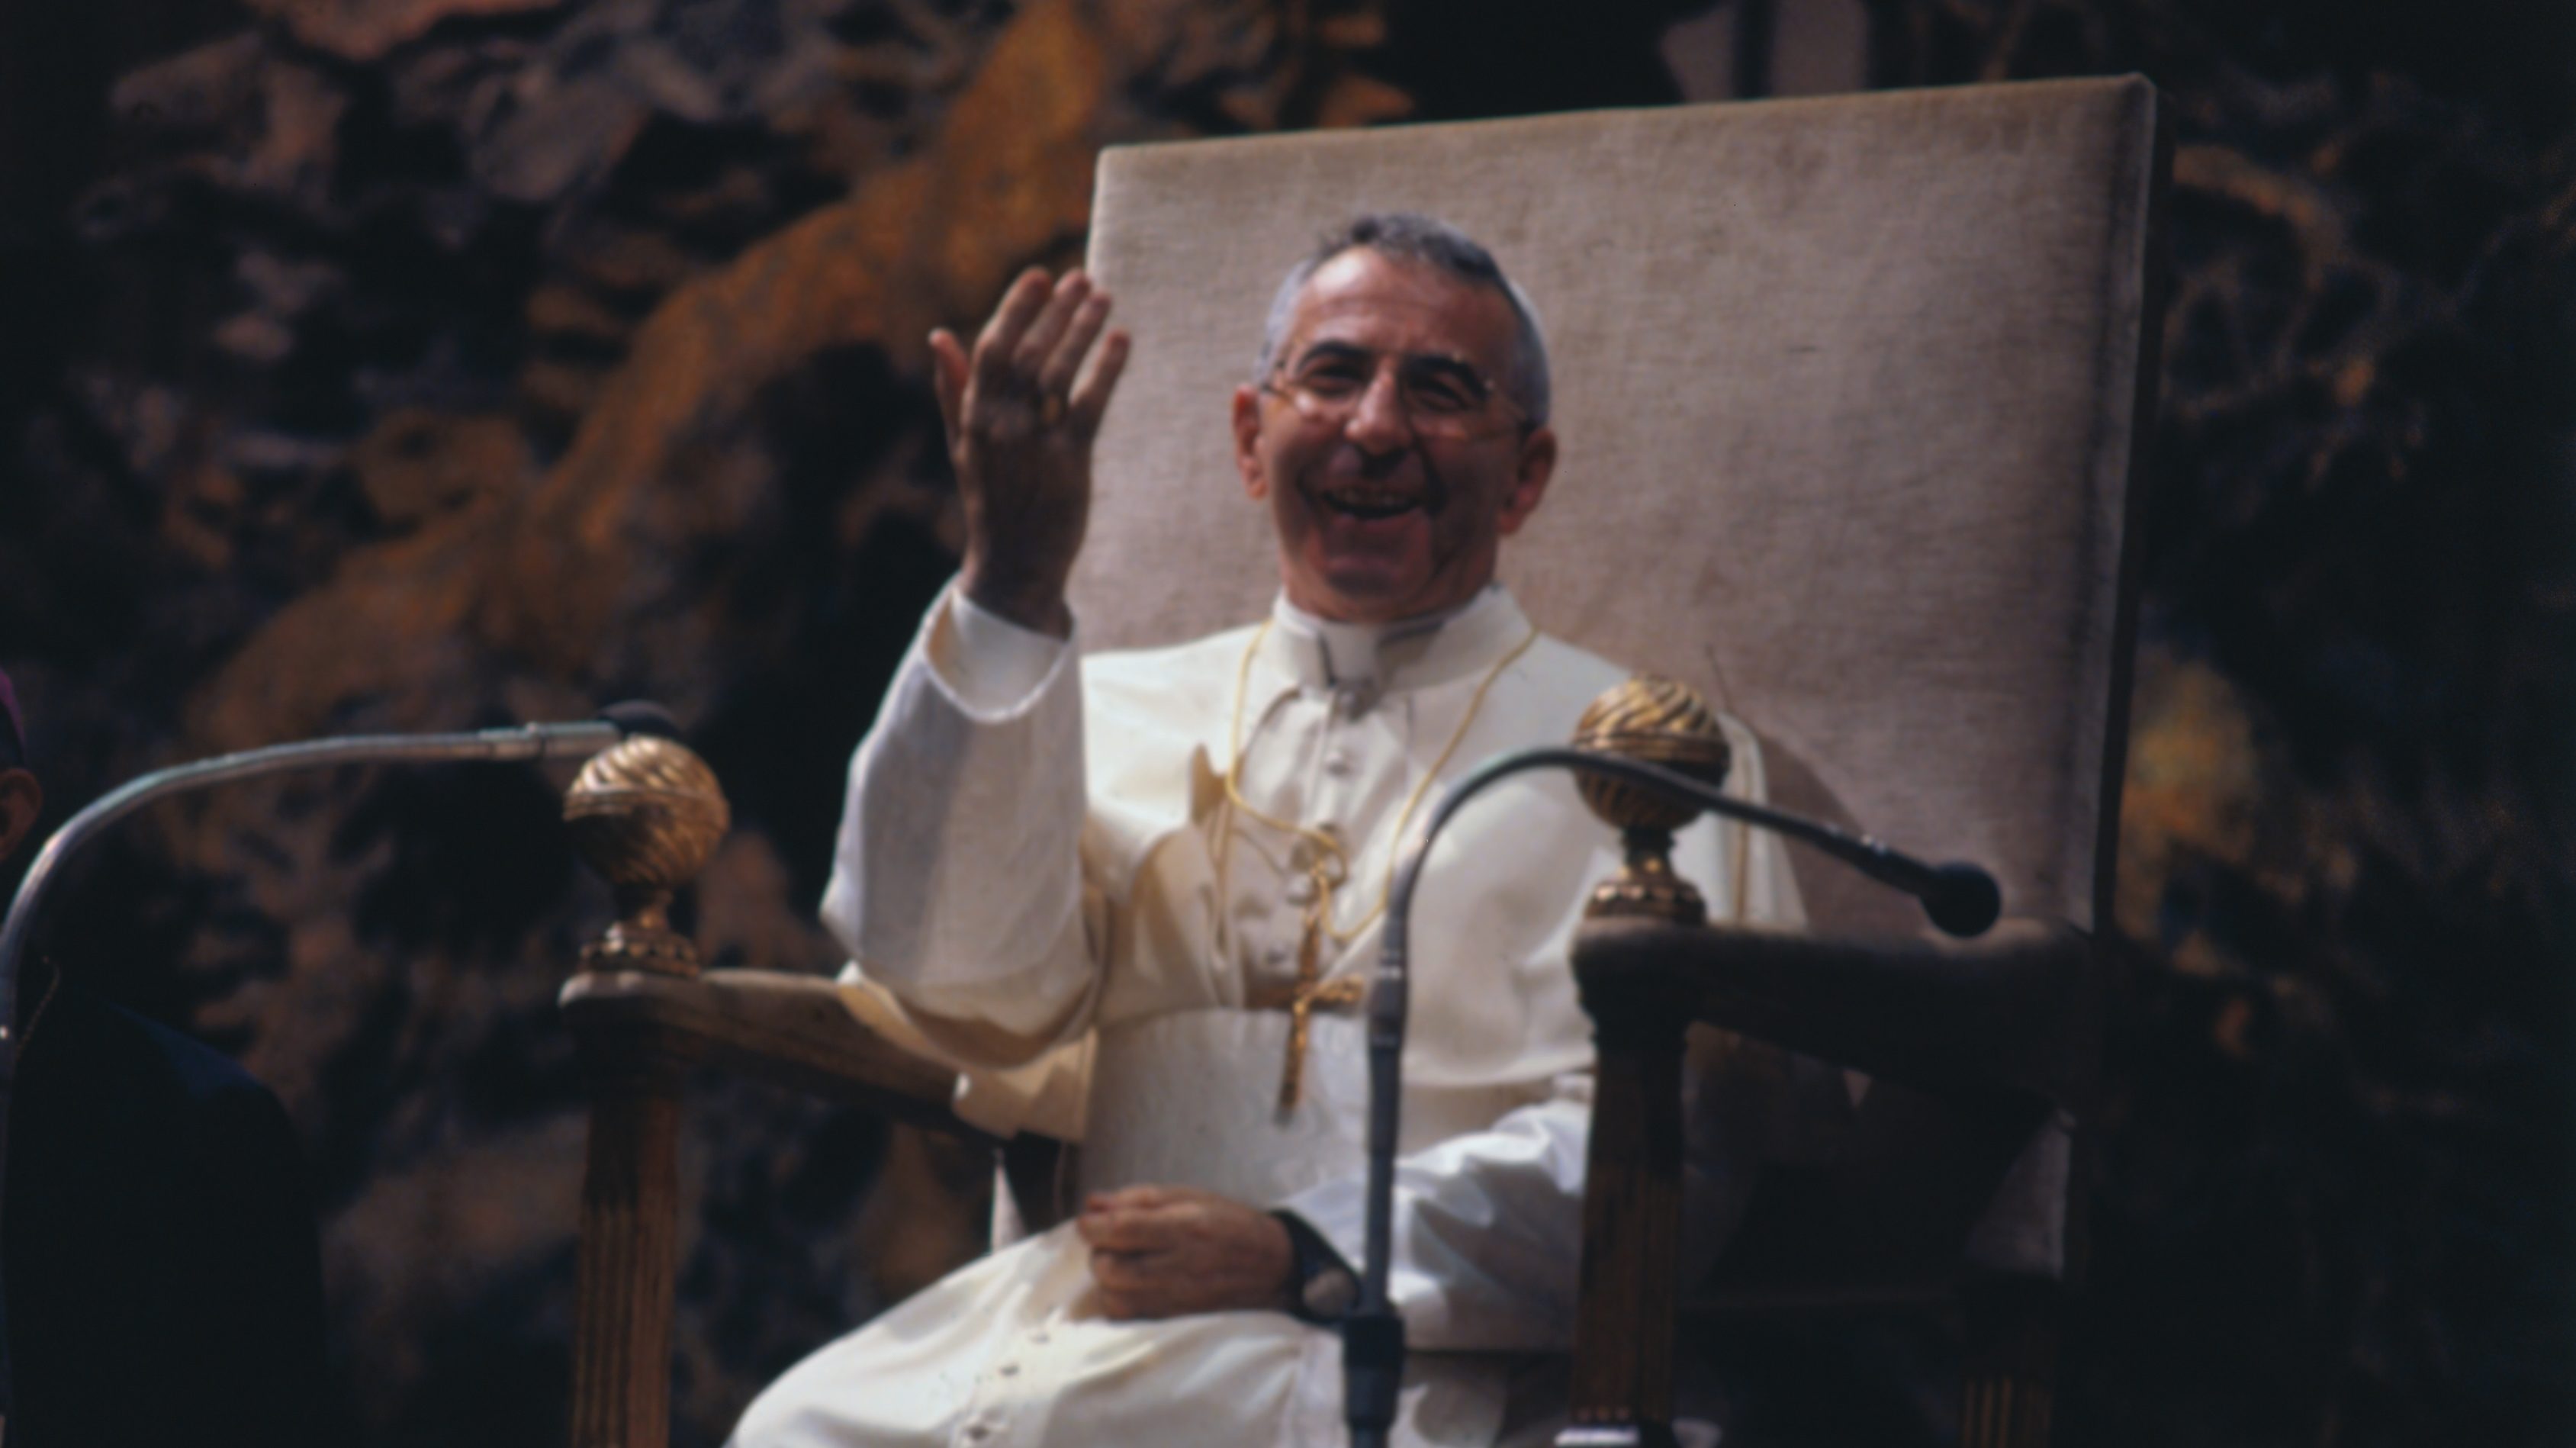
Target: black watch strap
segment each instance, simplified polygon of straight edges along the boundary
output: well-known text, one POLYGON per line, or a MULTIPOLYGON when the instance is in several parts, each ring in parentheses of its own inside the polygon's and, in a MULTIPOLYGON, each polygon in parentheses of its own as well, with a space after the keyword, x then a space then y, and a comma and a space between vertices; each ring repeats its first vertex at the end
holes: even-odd
POLYGON ((1292 1315, 1306 1322, 1327 1326, 1339 1324, 1355 1308, 1359 1292, 1358 1275, 1325 1237, 1293 1212, 1277 1210, 1270 1214, 1284 1226, 1291 1240, 1293 1256, 1290 1299, 1292 1315))

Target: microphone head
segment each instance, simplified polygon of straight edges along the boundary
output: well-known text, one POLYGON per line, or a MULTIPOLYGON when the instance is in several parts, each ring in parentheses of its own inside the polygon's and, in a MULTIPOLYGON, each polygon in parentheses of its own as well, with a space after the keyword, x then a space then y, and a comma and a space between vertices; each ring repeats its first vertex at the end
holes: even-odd
POLYGON ((1980 935, 1994 924, 2001 912, 2000 888, 1990 874, 1976 865, 1953 861, 1933 868, 1933 888, 1922 896, 1925 912, 1936 927, 1954 937, 1966 938, 1980 935))
POLYGON ((647 700, 629 700, 612 704, 601 709, 598 718, 617 727, 625 737, 644 735, 684 742, 683 733, 675 717, 663 706, 647 700))

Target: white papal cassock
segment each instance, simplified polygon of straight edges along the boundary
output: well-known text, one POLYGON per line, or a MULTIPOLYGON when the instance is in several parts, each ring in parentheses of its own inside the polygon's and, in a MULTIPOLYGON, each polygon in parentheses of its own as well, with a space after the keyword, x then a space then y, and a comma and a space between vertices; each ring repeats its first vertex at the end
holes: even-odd
MULTIPOLYGON (((1357 1015, 1318 1015, 1302 1101, 1285 1120, 1277 1112, 1288 1015, 1247 1006, 1255 992, 1289 985, 1313 888, 1306 845, 1229 807, 1222 774, 1241 751, 1240 793, 1258 811, 1340 837, 1350 856, 1323 975, 1367 974, 1378 954, 1380 905, 1405 805, 1452 737, 1443 782, 1501 751, 1567 741, 1584 706, 1624 671, 1543 636, 1498 585, 1445 619, 1381 629, 1322 623, 1281 602, 1269 623, 1162 650, 1088 657, 950 597, 933 608, 854 764, 825 918, 854 954, 847 994, 855 1011, 969 1073, 958 1109, 980 1125, 1077 1137, 1076 1192, 1147 1183, 1192 1185, 1303 1216, 1356 1265, 1362 1254, 1366 1071, 1357 1015)), ((1392 1290, 1412 1347, 1397 1443, 1489 1445, 1536 1410, 1513 1394, 1516 1371, 1567 1344, 1576 1271, 1592 1045, 1566 960, 1584 896, 1617 865, 1614 837, 1552 771, 1509 779, 1470 804, 1435 846, 1417 897, 1392 1290)), ((737 1429, 742 1448, 886 1448, 890 1445, 1262 1445, 1342 1442, 1338 1338, 1280 1313, 1249 1311, 1120 1324, 1096 1311, 1083 1248, 1068 1225, 996 1250, 817 1353, 769 1388, 737 1429)), ((1785 860, 1768 838, 1704 821, 1683 835, 1674 859, 1721 916, 1794 924, 1799 910, 1785 860)), ((1752 735, 1730 719, 1733 792, 1760 797, 1762 770, 1752 735)))

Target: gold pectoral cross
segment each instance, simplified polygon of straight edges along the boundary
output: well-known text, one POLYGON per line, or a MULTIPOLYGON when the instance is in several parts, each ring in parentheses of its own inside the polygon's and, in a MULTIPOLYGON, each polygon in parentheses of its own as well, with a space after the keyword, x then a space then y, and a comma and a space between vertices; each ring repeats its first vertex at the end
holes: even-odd
POLYGON ((1358 976, 1342 976, 1328 981, 1320 979, 1320 943, 1324 927, 1320 910, 1309 913, 1300 946, 1296 979, 1289 986, 1252 989, 1249 1002, 1254 1009, 1287 1011, 1290 1021, 1277 1108, 1282 1118, 1293 1112, 1301 1100, 1305 1062, 1309 1052, 1312 1014, 1317 1010, 1354 1010, 1365 997, 1366 983, 1358 976))

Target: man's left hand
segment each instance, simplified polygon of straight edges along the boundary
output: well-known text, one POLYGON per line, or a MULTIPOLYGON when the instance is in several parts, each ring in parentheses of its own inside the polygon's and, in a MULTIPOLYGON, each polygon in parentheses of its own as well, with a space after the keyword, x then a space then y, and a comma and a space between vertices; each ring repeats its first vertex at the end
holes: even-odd
POLYGON ((1202 1312, 1289 1308, 1294 1249, 1285 1226, 1264 1211, 1210 1192, 1177 1186, 1138 1186, 1090 1196, 1077 1220, 1077 1230, 1089 1247, 1091 1271, 1107 1316, 1118 1320, 1157 1319, 1202 1312))

